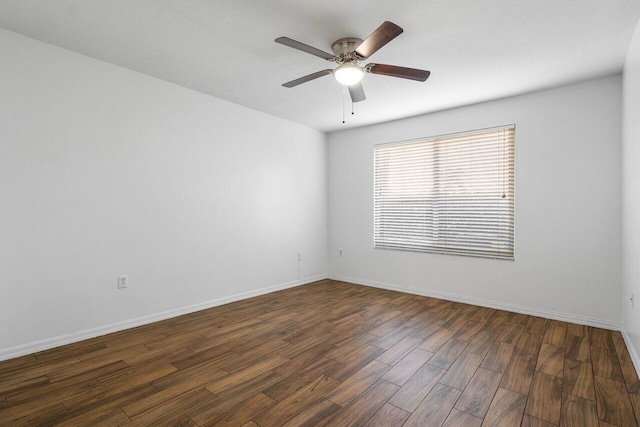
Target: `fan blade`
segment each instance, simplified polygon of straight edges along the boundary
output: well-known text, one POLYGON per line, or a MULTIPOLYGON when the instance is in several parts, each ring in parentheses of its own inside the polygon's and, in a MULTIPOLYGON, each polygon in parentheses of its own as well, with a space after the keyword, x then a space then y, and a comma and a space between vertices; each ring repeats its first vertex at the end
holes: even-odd
POLYGON ((363 83, 358 83, 348 87, 350 95, 351 98, 353 103, 364 101, 366 98, 362 84, 363 83))
POLYGON ((403 32, 403 29, 397 25, 388 21, 386 21, 381 25, 368 37, 358 47, 355 51, 356 54, 362 58, 367 58, 389 42, 398 36, 403 32))
POLYGON ((314 73, 308 75, 291 81, 283 84, 284 87, 291 88, 301 84, 318 78, 328 74, 332 74, 332 69, 327 69, 314 73))
POLYGON ((286 37, 280 37, 274 40, 276 42, 287 46, 310 54, 330 61, 334 60, 335 56, 321 50, 297 41, 286 37))
POLYGON ((368 64, 365 68, 369 73, 401 78, 424 82, 430 75, 430 71, 390 65, 380 64, 368 64))

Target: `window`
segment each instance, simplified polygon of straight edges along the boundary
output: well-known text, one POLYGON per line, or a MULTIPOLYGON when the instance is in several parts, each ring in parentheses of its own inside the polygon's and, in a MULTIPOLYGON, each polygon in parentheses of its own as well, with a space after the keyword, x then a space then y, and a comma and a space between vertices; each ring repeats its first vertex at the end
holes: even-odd
POLYGON ((509 259, 514 259, 514 163, 515 125, 429 138, 414 141, 377 145, 374 149, 374 245, 378 248, 396 249, 509 259))

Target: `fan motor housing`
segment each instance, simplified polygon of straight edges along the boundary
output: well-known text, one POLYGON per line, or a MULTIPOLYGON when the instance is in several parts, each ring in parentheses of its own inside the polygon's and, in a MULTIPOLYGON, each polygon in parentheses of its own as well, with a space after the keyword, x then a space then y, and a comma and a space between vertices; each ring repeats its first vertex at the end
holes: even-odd
POLYGON ((332 45, 332 49, 335 56, 340 58, 344 58, 349 56, 349 54, 353 53, 358 46, 363 42, 360 38, 348 37, 346 38, 342 38, 336 41, 332 45))

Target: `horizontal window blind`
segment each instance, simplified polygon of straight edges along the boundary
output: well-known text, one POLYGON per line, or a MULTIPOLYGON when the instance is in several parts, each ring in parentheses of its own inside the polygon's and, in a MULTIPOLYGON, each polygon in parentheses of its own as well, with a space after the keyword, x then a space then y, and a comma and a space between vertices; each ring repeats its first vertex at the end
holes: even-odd
POLYGON ((515 125, 500 128, 434 137, 416 141, 379 145, 374 147, 374 243, 376 247, 511 259, 514 257, 514 173, 515 125))

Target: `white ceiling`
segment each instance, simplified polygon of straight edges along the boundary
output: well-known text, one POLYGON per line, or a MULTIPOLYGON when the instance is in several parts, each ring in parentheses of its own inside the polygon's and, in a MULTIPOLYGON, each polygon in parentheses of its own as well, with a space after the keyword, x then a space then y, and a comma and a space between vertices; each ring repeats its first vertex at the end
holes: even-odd
POLYGON ((640 14, 640 0, 410 0, 397 1, 335 0, 302 1, 298 0, 0 0, 0 27, 64 48, 324 131, 331 131, 385 121, 537 90, 577 81, 621 72, 627 49, 640 14), (348 115, 346 124, 342 124, 343 89, 330 75, 291 89, 281 87, 282 83, 334 65, 321 59, 275 43, 274 38, 286 36, 330 52, 332 41, 345 36, 364 38, 386 19, 403 27, 404 33, 380 50, 368 61, 431 70, 432 76, 424 83, 376 75, 365 75, 364 84, 367 100, 355 105, 356 116, 348 115))

